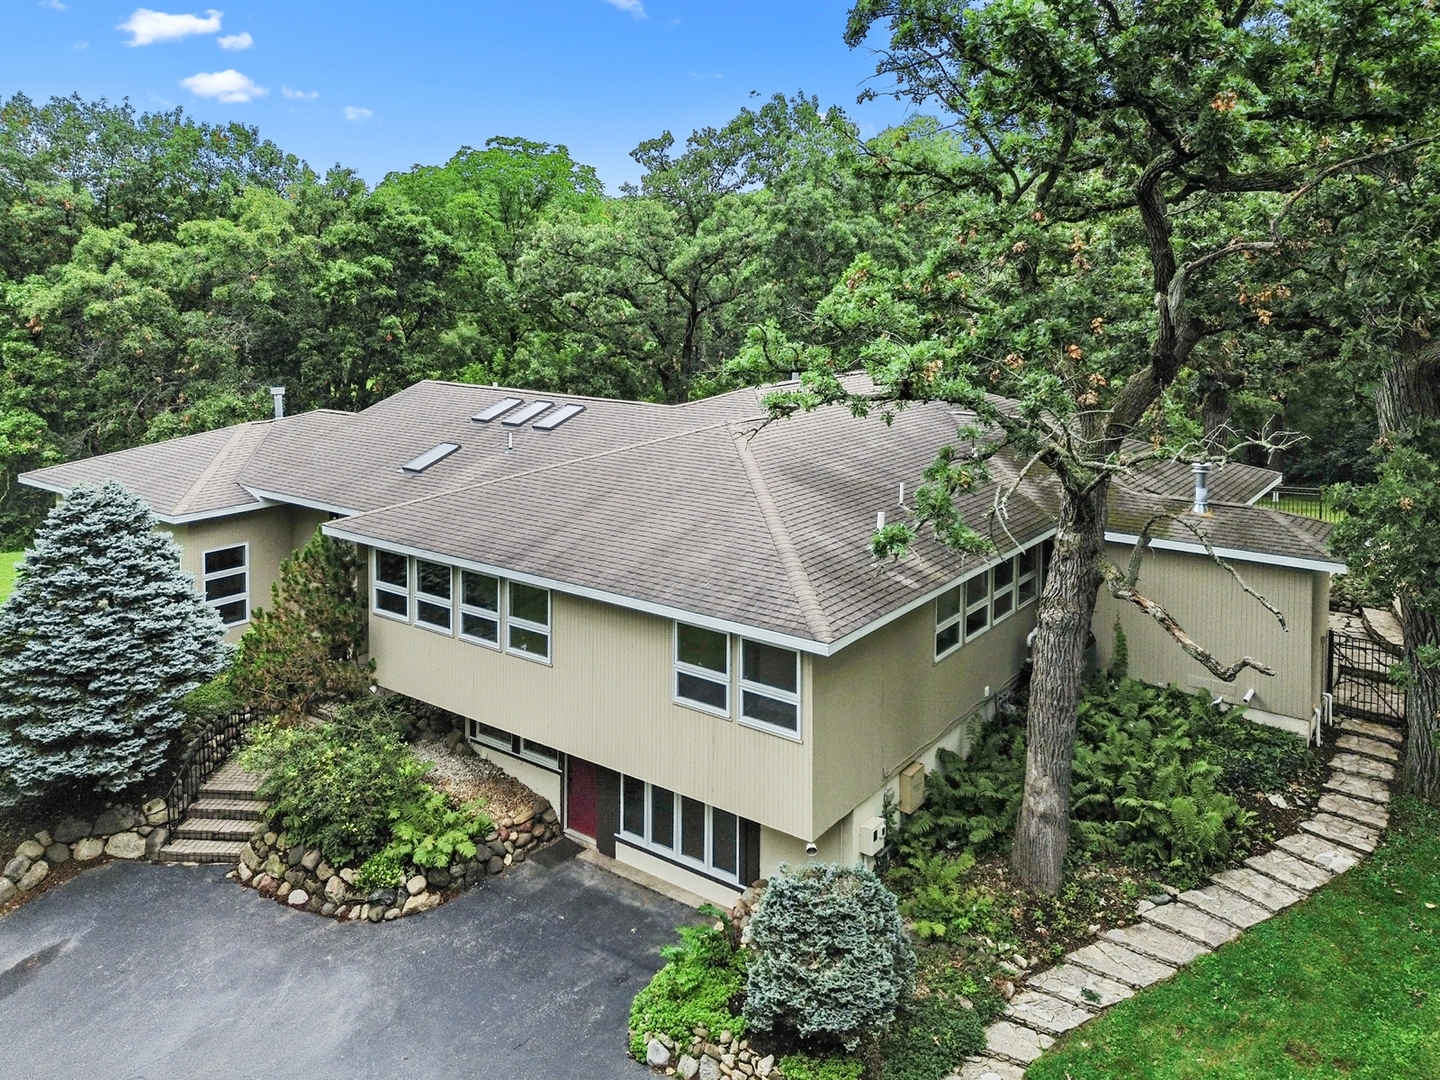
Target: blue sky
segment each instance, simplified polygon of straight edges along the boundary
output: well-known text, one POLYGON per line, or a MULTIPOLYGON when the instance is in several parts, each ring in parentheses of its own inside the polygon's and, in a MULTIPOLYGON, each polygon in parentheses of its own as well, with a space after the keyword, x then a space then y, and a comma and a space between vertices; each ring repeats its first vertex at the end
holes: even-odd
POLYGON ((6 32, 0 36, 0 96, 23 92, 37 100, 77 92, 85 98, 129 99, 141 111, 181 106, 200 120, 245 122, 319 169, 343 162, 374 183, 388 171, 444 161, 461 145, 481 146, 491 135, 512 135, 567 145, 575 159, 596 166, 609 191, 639 174, 627 151, 667 128, 681 141, 694 127, 723 123, 751 100, 749 94, 803 91, 844 107, 869 135, 903 118, 906 107, 888 99, 855 106, 858 91, 873 84, 874 57, 864 49, 848 50, 841 39, 848 4, 815 0, 527 0, 508 3, 450 0, 422 4, 377 0, 219 0, 219 10, 166 0, 149 9, 106 0, 4 0, 6 32))

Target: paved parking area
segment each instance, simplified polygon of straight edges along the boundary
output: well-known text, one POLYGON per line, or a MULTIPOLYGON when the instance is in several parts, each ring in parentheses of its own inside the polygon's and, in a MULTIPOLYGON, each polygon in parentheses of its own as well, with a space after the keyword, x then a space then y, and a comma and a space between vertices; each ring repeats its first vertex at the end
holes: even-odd
POLYGON ((223 869, 112 863, 86 873, 0 919, 0 1077, 123 1080, 273 1080, 277 1077, 468 1078, 638 1080, 646 1071, 623 1055, 629 1000, 661 963, 657 952, 695 912, 574 858, 552 869, 530 861, 431 912, 377 927, 345 924, 293 912, 222 879, 223 869))

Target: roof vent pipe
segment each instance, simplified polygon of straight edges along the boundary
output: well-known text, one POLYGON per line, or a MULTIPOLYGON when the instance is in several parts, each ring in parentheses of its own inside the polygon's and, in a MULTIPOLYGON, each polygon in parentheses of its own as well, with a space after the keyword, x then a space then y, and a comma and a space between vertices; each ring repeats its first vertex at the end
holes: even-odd
POLYGON ((274 418, 277 419, 283 418, 285 414, 285 404, 284 402, 286 390, 285 386, 273 386, 268 389, 272 397, 274 418))
POLYGON ((1195 479, 1193 513, 1207 516, 1210 512, 1209 508, 1208 475, 1211 467, 1210 463, 1198 462, 1192 465, 1192 469, 1195 479))

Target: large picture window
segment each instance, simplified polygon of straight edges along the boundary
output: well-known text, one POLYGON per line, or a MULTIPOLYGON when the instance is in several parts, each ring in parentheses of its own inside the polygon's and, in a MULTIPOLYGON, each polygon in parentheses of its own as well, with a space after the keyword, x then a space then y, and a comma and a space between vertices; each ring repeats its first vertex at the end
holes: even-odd
POLYGON ((208 551, 203 553, 203 588, 206 603, 215 609, 227 627, 247 622, 249 617, 248 596, 248 545, 242 544, 208 551))
POLYGON ((675 630, 674 696, 678 703, 729 717, 730 665, 730 639, 728 634, 676 622, 675 630))
POLYGON ((740 840, 739 819, 736 815, 634 777, 623 776, 621 787, 621 835, 629 842, 663 857, 729 882, 739 882, 740 840))
POLYGON ((373 583, 374 608, 377 613, 408 620, 409 616, 409 560, 407 556, 378 549, 374 551, 373 583))
POLYGON ((449 566, 416 559, 416 620, 417 624, 449 634, 452 627, 452 570, 449 566))
POLYGON ((460 621, 460 636, 464 639, 497 649, 500 643, 499 632, 499 580, 493 577, 468 571, 461 571, 460 621))
POLYGON ((796 651, 748 640, 742 642, 742 665, 740 689, 742 722, 772 730, 776 730, 797 738, 800 734, 799 655, 796 651))
POLYGON ((550 655, 550 594, 547 590, 511 581, 508 586, 509 600, 507 619, 508 647, 511 652, 540 660, 548 660, 550 655))

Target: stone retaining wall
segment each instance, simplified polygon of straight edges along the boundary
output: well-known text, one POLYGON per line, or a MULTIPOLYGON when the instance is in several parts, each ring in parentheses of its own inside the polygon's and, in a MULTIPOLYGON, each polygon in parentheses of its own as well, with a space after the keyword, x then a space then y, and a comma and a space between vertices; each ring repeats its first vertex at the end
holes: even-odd
POLYGON ((20 844, 0 873, 0 907, 33 890, 46 880, 55 867, 71 862, 91 862, 103 856, 129 860, 154 859, 166 838, 166 806, 163 799, 151 799, 138 809, 126 806, 111 806, 91 821, 67 816, 49 830, 43 830, 20 844))

